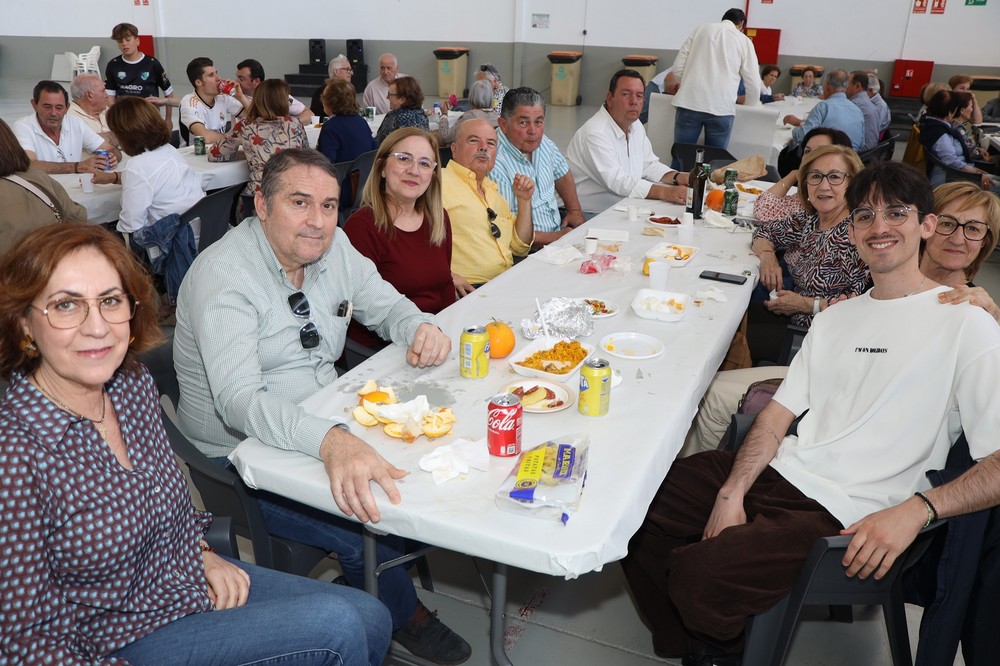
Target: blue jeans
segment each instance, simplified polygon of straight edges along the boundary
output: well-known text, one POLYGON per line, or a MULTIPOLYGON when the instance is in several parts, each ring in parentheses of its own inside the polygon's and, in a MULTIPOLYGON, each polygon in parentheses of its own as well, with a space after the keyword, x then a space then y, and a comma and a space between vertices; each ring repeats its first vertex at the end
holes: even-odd
POLYGON ((112 654, 138 666, 146 664, 160 666, 196 664, 211 666, 294 664, 298 666, 376 666, 382 662, 390 643, 390 617, 384 605, 363 591, 279 572, 231 560, 250 574, 251 581, 248 602, 242 607, 187 615, 158 629, 112 654))
MULTIPOLYGON (((358 523, 335 516, 270 493, 260 493, 259 502, 268 531, 273 535, 312 546, 337 555, 339 564, 349 584, 360 590, 364 590, 364 576, 362 526, 358 523)), ((405 565, 386 569, 379 577, 379 598, 390 610, 393 630, 399 629, 414 613, 418 601, 413 582, 405 565)), ((390 535, 379 535, 376 557, 379 564, 405 554, 407 539, 390 535)))
MULTIPOLYGON (((727 149, 735 116, 717 116, 703 112, 695 111, 680 107, 676 107, 674 134, 674 143, 698 144, 700 136, 704 128, 705 138, 703 145, 727 149)), ((671 166, 676 170, 680 168, 680 160, 674 159, 671 166)))

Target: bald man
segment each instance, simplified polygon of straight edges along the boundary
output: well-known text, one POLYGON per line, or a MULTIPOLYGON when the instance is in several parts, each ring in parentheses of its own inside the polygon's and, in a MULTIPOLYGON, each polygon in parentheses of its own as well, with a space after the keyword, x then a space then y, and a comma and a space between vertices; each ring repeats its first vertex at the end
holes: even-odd
POLYGON ((377 114, 386 114, 390 110, 388 99, 389 85, 398 78, 406 75, 398 73, 398 63, 396 57, 390 53, 382 54, 379 60, 379 76, 370 82, 363 93, 363 106, 375 106, 377 114))

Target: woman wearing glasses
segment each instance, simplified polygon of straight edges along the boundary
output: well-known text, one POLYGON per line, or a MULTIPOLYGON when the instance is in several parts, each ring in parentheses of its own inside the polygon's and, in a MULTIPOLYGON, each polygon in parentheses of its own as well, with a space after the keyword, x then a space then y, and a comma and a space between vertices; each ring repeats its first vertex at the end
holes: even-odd
POLYGON ((413 127, 428 130, 429 125, 427 116, 422 107, 424 96, 419 83, 414 77, 404 76, 396 79, 390 84, 387 96, 389 102, 390 110, 383 120, 376 136, 376 143, 381 144, 393 132, 397 129, 405 127, 413 127))
POLYGON ((750 303, 747 337, 753 360, 776 360, 788 321, 800 326, 808 326, 813 316, 826 307, 830 299, 840 295, 861 293, 867 286, 870 274, 847 235, 850 216, 845 198, 848 181, 864 167, 853 149, 832 145, 817 148, 805 156, 799 169, 798 193, 805 211, 755 230, 752 250, 760 259, 760 283, 757 301, 750 303), (789 275, 784 275, 776 254, 782 250, 789 275))
MULTIPOLYGON (((382 277, 424 312, 437 313, 457 300, 451 271, 452 237, 450 221, 442 205, 440 169, 438 165, 438 144, 433 134, 410 126, 394 131, 380 145, 362 195, 363 206, 348 219, 344 230, 354 247, 373 262, 382 277)), ((385 345, 375 334, 353 322, 348 332, 348 336, 370 348, 385 345)))
POLYGON ((212 517, 195 509, 160 420, 159 393, 136 355, 160 342, 152 287, 143 270, 120 241, 99 225, 63 224, 46 226, 27 235, 0 260, 0 374, 12 383, 0 404, 0 551, 6 553, 0 572, 0 662, 72 664, 191 664, 278 663, 290 653, 314 658, 309 663, 379 664, 388 648, 390 619, 385 606, 365 593, 230 561, 214 554, 201 539, 212 517))

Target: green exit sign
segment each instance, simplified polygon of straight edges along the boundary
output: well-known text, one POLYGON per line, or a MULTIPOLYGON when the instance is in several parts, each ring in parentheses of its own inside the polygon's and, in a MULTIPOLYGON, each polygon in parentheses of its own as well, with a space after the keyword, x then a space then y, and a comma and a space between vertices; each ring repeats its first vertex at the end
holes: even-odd
POLYGON ((986 4, 986 0, 966 0, 965 4, 968 6, 971 5, 984 5, 986 4))

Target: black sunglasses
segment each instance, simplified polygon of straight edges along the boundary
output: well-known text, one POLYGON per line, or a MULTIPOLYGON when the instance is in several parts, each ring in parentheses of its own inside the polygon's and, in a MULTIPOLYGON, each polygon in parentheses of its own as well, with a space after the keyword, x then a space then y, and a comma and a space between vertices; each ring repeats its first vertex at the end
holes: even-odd
MULTIPOLYGON (((288 297, 288 303, 291 310, 296 317, 307 319, 311 316, 311 310, 310 305, 306 296, 303 292, 296 292, 288 297)), ((301 327, 299 331, 300 343, 304 349, 312 349, 317 347, 320 343, 321 337, 314 323, 310 321, 301 327)))
POLYGON ((486 210, 490 226, 492 236, 496 239, 500 239, 502 234, 501 230, 495 222, 498 215, 492 208, 488 207, 486 210))

